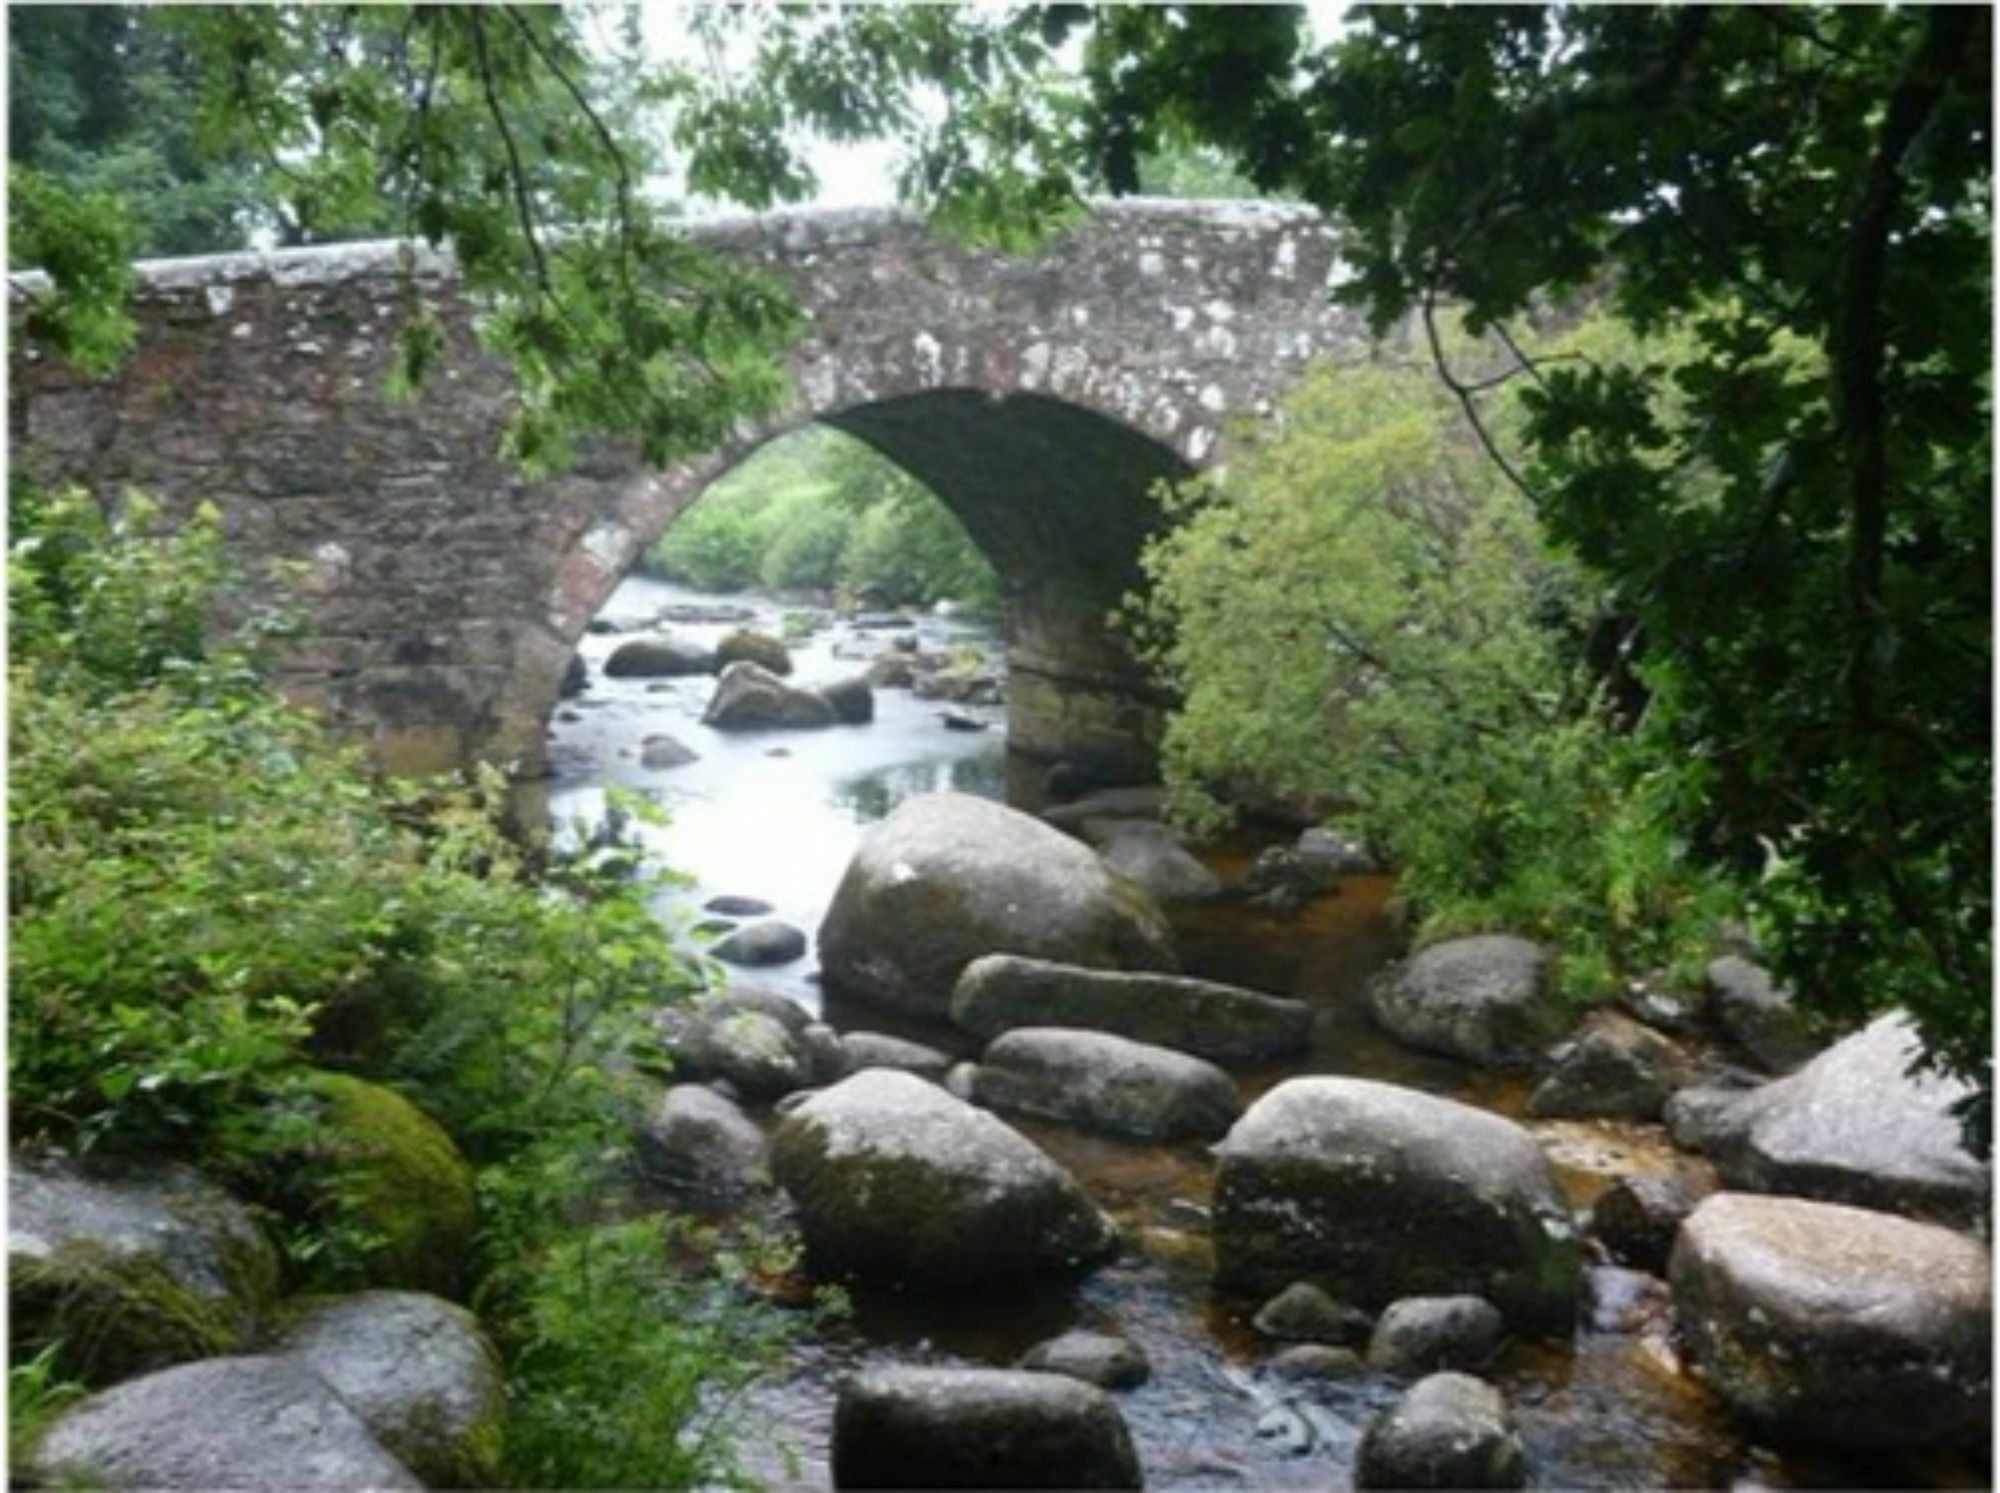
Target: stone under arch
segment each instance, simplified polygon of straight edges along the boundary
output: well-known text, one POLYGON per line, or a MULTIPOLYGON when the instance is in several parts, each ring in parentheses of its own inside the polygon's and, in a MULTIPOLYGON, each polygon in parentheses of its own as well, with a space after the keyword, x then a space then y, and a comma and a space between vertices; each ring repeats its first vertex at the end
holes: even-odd
MULTIPOLYGON (((12 410, 17 457, 37 476, 113 493, 139 485, 173 506, 215 501, 239 559, 303 567, 311 634, 287 661, 282 682, 398 770, 425 771, 481 759, 536 764, 556 686, 577 637, 639 553, 717 474, 784 429, 821 419, 865 440, 940 491, 1016 589, 1011 744, 1033 754, 1135 764, 1145 751, 1146 697, 1103 619, 1131 582, 1154 479, 1208 466, 1226 446, 1228 420, 1267 413, 1315 357, 1367 357, 1366 328, 1326 299, 1336 267, 1332 234, 1307 210, 1266 204, 1120 202, 1100 207, 1030 257, 1009 257, 940 238, 910 214, 880 210, 763 215, 698 224, 689 231, 713 248, 760 262, 792 286, 808 325, 792 354, 790 403, 707 456, 654 472, 612 445, 591 445, 568 472, 531 483, 497 457, 508 401, 505 373, 480 351, 464 306, 451 315, 449 346, 421 400, 396 405, 382 393, 400 309, 395 245, 348 245, 142 265, 137 351, 109 378, 84 379, 16 343, 12 410)), ((449 292, 450 265, 430 259, 423 268, 449 292)), ((15 305, 33 285, 14 278, 15 305)))

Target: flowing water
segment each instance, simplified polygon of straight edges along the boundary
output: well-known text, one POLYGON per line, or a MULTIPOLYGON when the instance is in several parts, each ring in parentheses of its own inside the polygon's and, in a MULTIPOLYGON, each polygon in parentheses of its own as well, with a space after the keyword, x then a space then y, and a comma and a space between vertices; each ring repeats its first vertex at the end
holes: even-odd
MULTIPOLYGON (((1141 1343, 1153 1362, 1151 1381, 1119 1396, 1152 1488, 1320 1488, 1349 1486, 1360 1432, 1398 1387, 1378 1376, 1300 1386, 1263 1370, 1272 1349, 1247 1324, 1256 1304, 1212 1295, 1207 1220, 1213 1167, 1204 1146, 1138 1146, 1026 1120, 1016 1125, 1074 1172, 1119 1225, 1131 1248, 1082 1283, 958 1297, 856 1291, 851 1314, 799 1348, 783 1375, 730 1410, 748 1471, 768 1483, 825 1488, 834 1394, 841 1375, 877 1363, 1010 1366, 1029 1346, 1074 1326, 1116 1332, 1141 1343)), ((599 821, 612 783, 644 792, 669 810, 670 824, 642 831, 652 848, 690 883, 662 893, 660 914, 690 930, 706 900, 721 893, 756 897, 810 935, 865 827, 914 794, 947 789, 1005 798, 1009 775, 1000 710, 969 711, 989 724, 983 733, 946 730, 942 706, 894 689, 876 691, 876 719, 867 726, 726 735, 699 725, 712 680, 605 680, 600 665, 621 637, 593 634, 582 646, 592 685, 553 726, 549 808, 558 825, 599 821), (668 733, 700 755, 688 766, 651 771, 638 760, 644 738, 668 733)), ((1745 1441, 1675 1357, 1658 1285, 1624 1270, 1598 1269, 1572 1342, 1515 1344, 1493 1375, 1516 1412, 1536 1486, 1606 1488, 1980 1485, 1982 1469, 1951 1463, 1780 1460, 1745 1441)), ((1291 920, 1221 903, 1180 912, 1175 922, 1187 971, 1310 1001, 1317 1013, 1312 1050, 1300 1063, 1235 1071, 1246 1100, 1298 1072, 1354 1074, 1417 1087, 1520 1117, 1525 1084, 1397 1047, 1366 1018, 1361 987, 1401 947, 1390 879, 1353 878, 1291 920)), ((1579 1209, 1621 1172, 1689 1167, 1656 1126, 1529 1121, 1579 1209)), ((786 991, 839 1028, 893 1031, 972 1057, 963 1035, 822 996, 807 958, 756 978, 786 991)), ((795 680, 811 685, 858 672, 893 633, 833 625, 794 647, 795 680)), ((606 606, 606 619, 634 628, 668 608, 727 602, 751 606, 759 629, 778 632, 784 608, 764 598, 717 598, 634 578, 606 606)), ((913 625, 925 649, 976 646, 998 661, 999 639, 976 625, 925 619, 913 625)), ((670 624, 675 633, 709 643, 740 623, 670 624)), ((1212 858, 1223 874, 1239 871, 1255 845, 1238 844, 1212 858)))

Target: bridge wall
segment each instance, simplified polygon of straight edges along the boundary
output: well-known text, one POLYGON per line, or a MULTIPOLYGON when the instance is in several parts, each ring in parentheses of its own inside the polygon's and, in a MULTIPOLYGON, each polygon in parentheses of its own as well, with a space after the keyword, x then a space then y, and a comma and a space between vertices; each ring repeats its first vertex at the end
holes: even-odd
MULTIPOLYGON (((41 479, 83 482, 102 494, 138 486, 172 506, 217 502, 232 549, 264 586, 296 588, 310 631, 286 662, 282 683, 399 770, 427 771, 485 758, 535 768, 563 667, 584 627, 640 553, 715 477, 769 437, 820 419, 866 440, 934 486, 997 565, 1009 598, 1011 745, 1035 756, 1084 758, 1111 772, 1145 767, 1156 706, 1104 619, 1135 581, 1137 547, 1157 521, 1151 483, 1216 461, 1232 418, 1266 414, 1314 356, 1359 360, 1369 349, 1363 327, 1325 302, 1334 254, 1330 233, 1305 211, 1262 204, 1107 204, 1034 257, 1009 258, 943 240, 894 210, 766 215, 696 224, 695 237, 763 263, 795 289, 810 328, 791 356, 792 394, 785 408, 704 457, 650 472, 629 451, 597 443, 565 474, 530 483, 496 456, 509 402, 503 370, 477 346, 469 310, 452 299, 449 348, 420 397, 398 404, 383 393, 401 312, 392 245, 370 244, 163 262, 143 266, 137 353, 113 376, 88 380, 27 349, 13 359, 16 458, 41 479)), ((450 266, 427 258, 423 273, 450 296, 450 266)))

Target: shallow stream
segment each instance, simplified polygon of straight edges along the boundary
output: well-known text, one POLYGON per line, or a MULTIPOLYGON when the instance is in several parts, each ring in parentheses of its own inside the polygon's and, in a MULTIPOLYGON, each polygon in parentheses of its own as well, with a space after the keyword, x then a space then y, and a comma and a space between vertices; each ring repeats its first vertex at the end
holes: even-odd
MULTIPOLYGON (((1247 1326, 1256 1304, 1212 1295, 1207 1220, 1212 1165, 1204 1147, 1125 1144, 1027 1120, 1016 1125, 1070 1168, 1123 1229, 1125 1257, 1077 1285, 941 1297, 856 1292, 851 1317, 794 1353, 785 1377, 756 1391, 729 1416, 750 1473, 771 1484, 825 1487, 834 1390, 843 1373, 880 1362, 1010 1366, 1029 1346, 1075 1325, 1120 1333, 1140 1343, 1153 1363, 1151 1381, 1119 1396, 1151 1488, 1322 1488, 1350 1486, 1359 1433, 1398 1387, 1375 1375, 1339 1383, 1286 1384, 1261 1368, 1274 1349, 1247 1326)), ((812 934, 865 827, 914 794, 948 789, 1004 799, 1009 775, 1000 709, 970 710, 988 730, 947 730, 941 703, 878 689, 869 726, 727 735, 699 725, 712 680, 606 680, 600 667, 621 636, 593 633, 581 648, 591 686, 563 709, 552 731, 548 808, 558 825, 601 820, 610 783, 642 790, 670 811, 670 825, 642 832, 666 864, 691 880, 660 898, 662 916, 690 928, 708 899, 727 893, 771 902, 776 916, 812 934), (642 741, 671 734, 700 758, 666 771, 641 766, 642 741)), ((1950 1465, 1783 1460, 1747 1444, 1675 1358, 1658 1288, 1626 1271, 1593 1270, 1590 1297, 1570 1344, 1516 1343, 1493 1376, 1515 1408, 1535 1486, 1601 1488, 1979 1485, 1979 1469, 1950 1465)), ((1397 1047, 1366 1018, 1361 987, 1401 947, 1390 879, 1352 878, 1290 920, 1223 903, 1182 911, 1175 920, 1187 972, 1307 1000, 1318 1010, 1311 1053, 1297 1065, 1236 1070, 1246 1100, 1297 1073, 1349 1073, 1417 1087, 1520 1117, 1524 1084, 1397 1047)), ((1579 1209, 1619 1173, 1689 1166, 1655 1126, 1530 1121, 1579 1209)), ((888 1030, 974 1057, 963 1035, 822 996, 810 956, 755 978, 821 1013, 838 1029, 888 1030)), ((713 597, 637 577, 616 592, 603 616, 629 633, 671 608, 747 605, 759 630, 780 632, 785 607, 764 597, 713 597)), ((792 646, 796 681, 814 685, 859 672, 894 633, 835 624, 792 646)), ((925 649, 976 646, 998 661, 998 637, 977 625, 926 618, 914 625, 925 649)), ((675 634, 711 643, 740 622, 670 623, 675 634)), ((1210 858, 1227 877, 1257 848, 1246 841, 1210 858)))

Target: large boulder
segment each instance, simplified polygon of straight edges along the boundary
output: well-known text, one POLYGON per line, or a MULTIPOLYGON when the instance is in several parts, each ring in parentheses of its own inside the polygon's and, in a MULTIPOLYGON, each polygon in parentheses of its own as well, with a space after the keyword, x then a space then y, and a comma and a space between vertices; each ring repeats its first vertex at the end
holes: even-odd
POLYGON ((1212 900, 1222 893, 1222 880, 1190 852, 1170 828, 1152 819, 1092 819, 1083 820, 1080 837, 1093 846, 1107 867, 1137 884, 1162 903, 1212 900))
POLYGON ((318 1106, 318 1125, 309 1137, 297 1143, 288 1161, 313 1197, 312 1207, 368 1241, 346 1279, 353 1285, 411 1289, 452 1296, 464 1285, 478 1225, 478 1204, 472 1169, 443 1127, 394 1090, 349 1075, 328 1072, 313 1074, 308 1087, 318 1106))
POLYGON ((987 1047, 972 1082, 973 1099, 984 1106, 1017 1111, 1123 1137, 1144 1140, 1214 1139, 1227 1131, 1241 1113, 1241 1104, 1229 1075, 1210 1063, 1172 1050, 1105 1033, 1057 1028, 1025 1028, 1007 1032, 987 1047))
POLYGON ((1566 1334, 1573 1322, 1580 1263, 1575 1227, 1546 1158, 1524 1129, 1486 1111, 1397 1086, 1356 1079, 1318 1077, 1288 1080, 1257 1101, 1220 1146, 1213 1221, 1219 1283, 1246 1292, 1268 1292, 1301 1278, 1320 1284, 1340 1300, 1371 1309, 1412 1294, 1475 1294, 1495 1304, 1514 1328, 1566 1334))
POLYGON ((1927 1447, 1981 1431, 1991 1413, 1991 1263, 1986 1248, 1967 1235, 1881 1213, 1799 1199, 1721 1193, 1703 1202, 1683 1225, 1671 1267, 1675 1314, 1684 1344, 1711 1386, 1760 1434, 1779 1439, 1858 1448, 1927 1447))
POLYGON ((1127 1427, 1115 1403, 1102 1390, 1063 1375, 1014 1371, 926 1368, 886 1368, 860 1374, 842 1386, 835 1408, 832 1444, 832 1476, 838 1489, 1141 1488, 1141 1469, 1127 1427))
POLYGON ((1798 1069, 1826 1045, 1812 1022, 1798 1009, 1790 993, 1777 985, 1767 970, 1738 954, 1727 954, 1712 961, 1704 971, 1710 1010, 1718 1024, 1767 1071, 1783 1074, 1798 1069))
POLYGON ((1066 1171, 998 1119, 907 1073, 871 1068, 811 1098, 787 1115, 773 1136, 772 1174, 794 1203, 802 1236, 815 1263, 841 1272, 937 1286, 971 1285, 1022 1273, 1093 1265, 1116 1247, 1116 1231, 1066 1171))
POLYGON ((818 694, 792 687, 770 671, 753 662, 740 661, 723 668, 701 722, 717 730, 746 730, 780 728, 806 729, 831 726, 837 720, 833 708, 818 694))
POLYGON ((828 984, 848 993, 918 1014, 944 1016, 958 975, 974 958, 993 953, 1010 953, 1095 967, 1170 970, 1176 967, 1170 928, 1158 907, 1139 888, 1107 871, 1087 848, 1032 818, 987 800, 956 794, 930 794, 911 799, 867 833, 842 879, 818 934, 822 964, 828 984))
POLYGON ((776 675, 789 676, 793 670, 793 660, 784 642, 777 637, 748 628, 738 628, 722 638, 716 646, 715 657, 718 668, 740 661, 751 662, 776 675))
POLYGON ((1488 1384, 1462 1373, 1445 1372, 1420 1380, 1394 1405, 1379 1415, 1365 1430, 1358 1450, 1355 1483, 1360 1489, 1511 1489, 1525 1486, 1526 1471, 1521 1444, 1501 1394, 1488 1384))
POLYGON ((306 1364, 284 1357, 224 1357, 186 1364, 122 1384, 83 1402, 56 1421, 33 1452, 31 1471, 42 1486, 172 1490, 269 1489, 329 1490, 420 1489, 424 1485, 378 1441, 360 1415, 306 1364))
POLYGON ((362 1419, 378 1441, 430 1487, 475 1488, 496 1486, 502 1448, 505 1387, 496 1354, 471 1312, 435 1297, 413 1292, 374 1291, 304 1303, 270 1351, 310 1367, 362 1419))
POLYGON ((602 673, 611 678, 674 677, 713 673, 718 665, 712 651, 676 638, 662 636, 630 640, 621 644, 607 657, 602 673))
POLYGON ((761 1129, 739 1106, 713 1089, 697 1084, 678 1084, 667 1088, 638 1126, 635 1143, 640 1169, 651 1179, 663 1185, 708 1197, 733 1197, 755 1190, 766 1181, 765 1138, 761 1129))
POLYGON ((954 1023, 986 1040, 1020 1027, 1066 1027, 1104 1031, 1216 1061, 1228 1061, 1283 1056, 1304 1050, 1310 1038, 1313 1011, 1302 1002, 1182 976, 1098 970, 1038 959, 993 954, 972 962, 960 975, 951 996, 950 1013, 954 1023))
POLYGON ((63 1162, 13 1159, 10 1165, 8 1211, 9 1340, 14 1362, 22 1362, 55 1342, 65 1374, 92 1383, 106 1383, 189 1359, 229 1353, 249 1342, 278 1285, 278 1257, 268 1240, 243 1206, 190 1170, 164 1166, 143 1177, 92 1177, 63 1162))
POLYGON ((1990 1199, 1990 1169, 1966 1152, 1953 1107, 1968 1095, 1965 1085, 1913 1067, 1920 1051, 1916 1035, 1905 1016, 1890 1013, 1833 1046, 1788 1077, 1745 1091, 1690 1090, 1676 1096, 1667 1114, 1677 1140, 1708 1152, 1727 1186, 1740 1191, 1791 1194, 1923 1217, 1965 1228, 1984 1220, 1990 1199))
POLYGON ((1549 952, 1530 941, 1512 935, 1492 934, 1449 940, 1432 945, 1370 983, 1369 998, 1374 1016, 1391 1034, 1406 1045, 1482 1066, 1533 1061, 1567 1029, 1568 1014, 1551 986, 1549 952))
POLYGON ((817 692, 841 723, 858 725, 872 722, 875 711, 873 691, 868 675, 860 675, 828 683, 820 687, 817 692))

